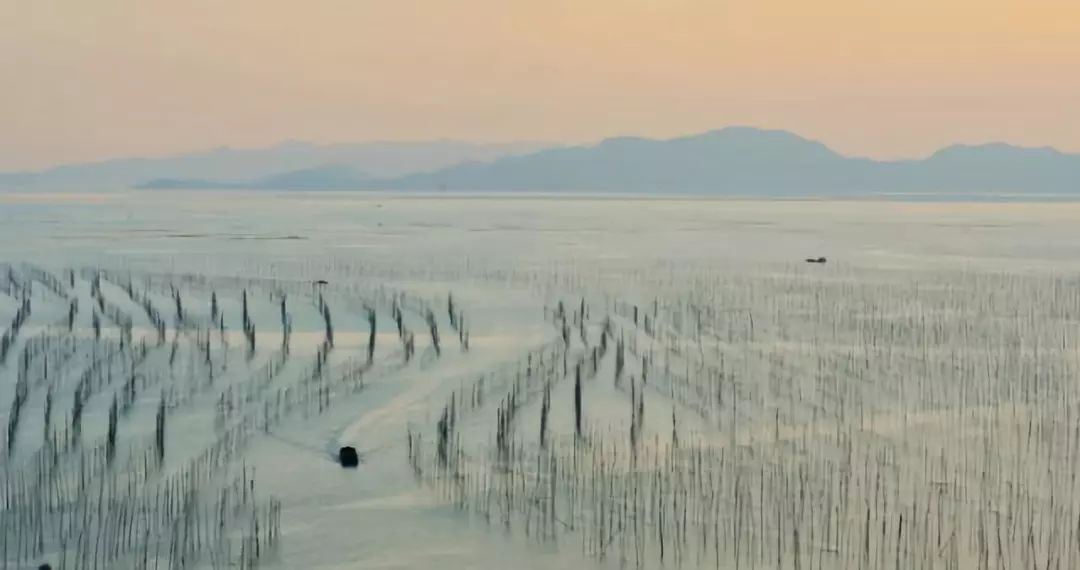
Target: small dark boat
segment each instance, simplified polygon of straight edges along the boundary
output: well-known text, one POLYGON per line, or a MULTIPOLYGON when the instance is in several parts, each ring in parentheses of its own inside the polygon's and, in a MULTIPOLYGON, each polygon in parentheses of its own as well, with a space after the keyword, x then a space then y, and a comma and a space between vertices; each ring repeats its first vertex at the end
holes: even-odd
POLYGON ((350 446, 345 446, 340 448, 338 458, 341 465, 346 468, 356 468, 359 463, 359 457, 355 448, 350 446))
POLYGON ((314 282, 317 285, 327 285, 328 283, 328 281, 321 279, 314 282))
POLYGON ((827 259, 824 257, 819 257, 817 258, 807 258, 805 261, 808 263, 814 263, 823 264, 827 262, 827 259))

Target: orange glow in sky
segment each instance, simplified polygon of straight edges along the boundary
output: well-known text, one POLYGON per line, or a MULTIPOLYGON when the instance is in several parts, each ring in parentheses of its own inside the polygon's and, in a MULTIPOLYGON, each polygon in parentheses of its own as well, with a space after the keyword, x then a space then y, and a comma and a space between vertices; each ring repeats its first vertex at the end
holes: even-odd
POLYGON ((843 153, 879 157, 917 157, 954 142, 1004 141, 1080 152, 1080 2, 1073 0, 232 0, 0 0, 0 170, 35 168, 65 162, 232 146, 266 146, 289 138, 322 142, 394 139, 543 140, 581 143, 615 135, 675 136, 734 124, 786 129, 822 141, 843 153))

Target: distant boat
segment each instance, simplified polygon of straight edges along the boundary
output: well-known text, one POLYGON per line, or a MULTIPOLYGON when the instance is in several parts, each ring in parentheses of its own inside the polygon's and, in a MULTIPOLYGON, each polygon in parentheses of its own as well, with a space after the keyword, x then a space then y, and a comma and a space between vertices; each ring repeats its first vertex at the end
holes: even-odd
POLYGON ((826 257, 819 257, 817 258, 807 258, 805 261, 808 263, 814 263, 823 264, 827 262, 827 261, 826 257))
POLYGON ((315 282, 316 285, 327 285, 328 283, 328 281, 321 279, 315 282))

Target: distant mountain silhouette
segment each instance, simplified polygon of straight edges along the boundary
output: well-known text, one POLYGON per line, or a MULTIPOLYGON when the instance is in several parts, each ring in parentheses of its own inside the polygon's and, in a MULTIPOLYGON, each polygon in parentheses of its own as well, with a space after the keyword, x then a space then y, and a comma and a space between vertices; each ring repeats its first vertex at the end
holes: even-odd
POLYGON ((1024 148, 1001 144, 948 147, 923 160, 885 161, 845 157, 818 143, 788 132, 734 127, 676 139, 612 138, 593 146, 566 147, 507 157, 488 162, 471 162, 429 172, 372 180, 368 187, 399 190, 516 191, 678 192, 755 196, 843 196, 890 193, 1025 193, 1080 194, 1080 155, 1062 153, 1050 148, 1024 148))
MULTIPOLYGON (((326 168, 330 165, 380 177, 392 177, 419 171, 433 170, 471 160, 490 160, 504 156, 534 151, 552 145, 532 142, 496 144, 479 144, 455 141, 345 143, 324 145, 292 141, 265 148, 253 149, 221 148, 207 151, 156 158, 132 158, 62 166, 38 172, 0 173, 0 189, 22 189, 65 190, 129 188, 152 180, 159 182, 169 179, 175 184, 204 182, 215 187, 237 183, 245 187, 252 181, 295 171, 326 168)), ((301 176, 300 181, 309 189, 316 179, 301 176)), ((342 182, 341 177, 331 173, 329 179, 338 185, 342 182)))
POLYGON ((226 149, 162 159, 135 159, 58 168, 40 173, 0 175, 0 186, 53 188, 59 185, 201 189, 222 188, 294 190, 559 191, 686 193, 733 196, 863 196, 887 194, 916 194, 929 196, 990 195, 1080 195, 1080 155, 1063 153, 1051 148, 1027 148, 998 143, 973 146, 953 145, 920 160, 879 161, 840 155, 824 145, 785 131, 732 127, 691 136, 663 140, 629 137, 611 138, 591 146, 543 148, 535 143, 484 145, 455 142, 318 145, 291 142, 261 150, 226 149))
POLYGON ((318 167, 297 170, 248 181, 220 181, 186 178, 178 179, 164 178, 151 180, 136 186, 145 189, 251 189, 274 190, 349 190, 361 188, 368 182, 369 177, 347 166, 341 165, 326 165, 318 167))

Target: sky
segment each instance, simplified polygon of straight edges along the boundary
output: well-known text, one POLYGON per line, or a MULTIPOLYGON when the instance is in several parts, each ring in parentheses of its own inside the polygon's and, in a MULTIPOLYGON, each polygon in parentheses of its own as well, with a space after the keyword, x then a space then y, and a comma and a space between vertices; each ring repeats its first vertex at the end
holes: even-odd
POLYGON ((670 137, 738 124, 786 129, 823 142, 844 154, 882 158, 920 157, 948 144, 1001 141, 1080 152, 1080 2, 1073 0, 55 0, 0 0, 0 170, 22 170, 123 156, 152 156, 224 146, 257 147, 293 139, 322 142, 451 138, 478 141, 539 140, 580 144, 618 135, 670 137))

